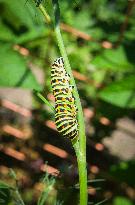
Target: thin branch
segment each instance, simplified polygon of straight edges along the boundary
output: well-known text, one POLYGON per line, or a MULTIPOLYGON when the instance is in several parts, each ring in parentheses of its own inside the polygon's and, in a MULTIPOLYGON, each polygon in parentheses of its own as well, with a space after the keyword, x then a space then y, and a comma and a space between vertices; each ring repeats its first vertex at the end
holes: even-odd
POLYGON ((108 199, 108 198, 105 199, 93 205, 100 205, 109 200, 108 199))
POLYGON ((75 28, 71 26, 64 23, 60 23, 60 28, 64 31, 68 33, 70 33, 74 36, 78 38, 80 38, 87 41, 91 41, 95 42, 101 46, 102 47, 108 49, 112 48, 112 43, 108 41, 104 41, 102 42, 98 41, 95 39, 94 38, 94 37, 90 35, 75 28))
POLYGON ((86 33, 79 30, 75 28, 73 28, 73 27, 68 25, 64 23, 61 23, 60 26, 62 30, 72 34, 77 37, 81 38, 87 41, 93 40, 93 38, 88 34, 86 34, 86 33))
POLYGON ((40 98, 43 102, 51 108, 51 109, 55 114, 55 109, 47 99, 45 98, 44 97, 41 93, 37 92, 36 91, 36 96, 40 98))
POLYGON ((51 23, 51 19, 45 8, 46 7, 43 7, 42 3, 41 5, 40 3, 39 8, 44 16, 47 23, 50 24, 51 23))
POLYGON ((17 187, 15 191, 15 196, 18 198, 16 198, 18 201, 19 205, 25 205, 20 194, 18 190, 18 189, 17 187))
POLYGON ((19 185, 18 187, 18 182, 16 174, 13 169, 10 169, 9 175, 15 180, 15 186, 13 190, 12 189, 14 196, 14 200, 16 200, 19 204, 20 205, 25 205, 25 204, 19 192, 19 187, 18 189, 19 185))
MULTIPOLYGON (((38 6, 37 4, 36 7, 38 7, 42 13, 45 18, 46 23, 49 24, 51 23, 51 19, 50 16, 43 5, 42 4, 41 2, 38 6)), ((35 0, 33 0, 35 4, 36 4, 35 0)), ((27 1, 28 1, 29 0, 27 0, 27 1)))
POLYGON ((114 46, 114 48, 118 48, 116 47, 120 46, 121 43, 124 37, 124 34, 127 28, 129 20, 129 18, 131 14, 135 4, 135 0, 131 0, 128 2, 128 6, 126 15, 125 20, 121 26, 120 30, 120 34, 117 41, 114 46))

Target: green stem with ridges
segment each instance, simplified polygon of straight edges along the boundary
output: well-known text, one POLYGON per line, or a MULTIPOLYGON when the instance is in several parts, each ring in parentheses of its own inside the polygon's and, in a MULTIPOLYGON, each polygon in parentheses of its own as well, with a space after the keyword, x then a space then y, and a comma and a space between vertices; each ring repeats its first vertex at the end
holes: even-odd
MULTIPOLYGON (((60 30, 60 12, 59 7, 58 0, 52 0, 53 4, 54 12, 55 19, 54 17, 54 28, 58 44, 60 51, 61 54, 64 59, 65 68, 67 72, 70 76, 70 81, 71 83, 74 87, 73 94, 75 98, 75 102, 78 109, 77 120, 78 120, 79 130, 79 141, 74 142, 73 145, 74 148, 76 153, 78 165, 79 174, 80 194, 80 205, 87 205, 87 179, 86 160, 86 144, 85 127, 83 113, 81 104, 77 88, 75 82, 72 72, 71 68, 67 55, 63 40, 60 30)), ((40 5, 39 8, 46 19, 46 11, 44 7, 40 5)))
POLYGON ((40 4, 39 7, 40 10, 44 16, 47 23, 50 24, 51 23, 51 19, 45 8, 45 6, 44 8, 42 4, 40 4))
MULTIPOLYGON (((40 10, 45 18, 46 23, 49 24, 51 23, 51 19, 49 15, 46 10, 46 9, 42 4, 41 2, 39 5, 40 6, 37 6, 40 10)), ((35 0, 33 0, 35 4, 36 6, 36 4, 35 0)))
POLYGON ((55 15, 54 23, 55 23, 54 27, 57 40, 60 51, 61 54, 64 59, 64 62, 67 73, 70 75, 70 81, 73 86, 74 86, 74 90, 73 94, 75 98, 77 109, 78 107, 78 113, 77 117, 79 126, 79 141, 76 141, 73 145, 74 148, 76 153, 78 164, 79 175, 80 191, 80 205, 87 205, 87 179, 86 160, 86 144, 85 127, 83 113, 81 104, 77 88, 75 82, 72 72, 71 67, 69 62, 64 44, 60 30, 60 12, 59 7, 58 0, 53 0, 54 15, 55 15))

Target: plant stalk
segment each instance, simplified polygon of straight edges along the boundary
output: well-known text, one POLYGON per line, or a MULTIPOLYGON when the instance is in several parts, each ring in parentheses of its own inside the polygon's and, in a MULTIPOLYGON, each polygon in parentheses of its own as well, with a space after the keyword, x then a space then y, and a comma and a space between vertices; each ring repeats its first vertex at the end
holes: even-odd
POLYGON ((16 187, 15 194, 19 204, 21 205, 25 205, 18 190, 16 187))
MULTIPOLYGON (((71 83, 74 87, 73 94, 75 98, 75 102, 78 109, 77 117, 79 130, 79 140, 73 143, 73 145, 77 158, 79 175, 80 193, 80 205, 87 205, 87 179, 86 160, 86 144, 85 127, 83 113, 81 104, 77 88, 75 82, 72 72, 71 68, 67 55, 63 40, 60 29, 60 12, 59 7, 58 0, 52 0, 54 12, 54 29, 58 44, 59 49, 62 56, 64 58, 65 68, 67 72, 70 76, 70 81, 71 83)), ((39 8, 46 19, 46 12, 45 8, 43 6, 39 6, 39 8)))
POLYGON ((42 4, 40 4, 39 7, 40 10, 44 16, 47 23, 50 24, 51 23, 51 19, 45 8, 44 8, 42 4))
POLYGON ((72 72, 71 67, 69 62, 64 44, 60 30, 60 11, 59 7, 58 0, 52 0, 53 4, 54 12, 55 19, 54 17, 54 28, 58 44, 60 51, 61 54, 64 59, 65 67, 67 72, 70 76, 70 81, 74 88, 73 94, 75 98, 75 102, 78 109, 77 120, 78 120, 79 130, 79 141, 76 141, 73 145, 74 148, 76 153, 78 165, 79 174, 80 192, 80 205, 87 205, 87 179, 86 160, 86 144, 85 127, 83 113, 81 104, 77 88, 75 82, 72 72))
POLYGON ((51 104, 41 93, 38 92, 36 93, 37 97, 38 97, 46 104, 50 107, 53 112, 55 113, 55 109, 51 104))

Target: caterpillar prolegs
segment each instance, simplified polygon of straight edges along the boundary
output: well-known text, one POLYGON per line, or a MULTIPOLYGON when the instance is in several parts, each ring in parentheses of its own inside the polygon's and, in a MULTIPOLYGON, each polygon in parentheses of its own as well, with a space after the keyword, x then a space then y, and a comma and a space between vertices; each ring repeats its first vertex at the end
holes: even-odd
POLYGON ((64 61, 62 57, 58 58, 57 58, 52 65, 51 74, 51 83, 53 91, 53 94, 55 98, 55 120, 56 126, 58 130, 62 135, 71 139, 72 140, 77 139, 78 135, 78 123, 76 117, 77 113, 77 109, 75 104, 75 100, 73 96, 73 86, 70 85, 70 77, 67 73, 64 66, 64 61))

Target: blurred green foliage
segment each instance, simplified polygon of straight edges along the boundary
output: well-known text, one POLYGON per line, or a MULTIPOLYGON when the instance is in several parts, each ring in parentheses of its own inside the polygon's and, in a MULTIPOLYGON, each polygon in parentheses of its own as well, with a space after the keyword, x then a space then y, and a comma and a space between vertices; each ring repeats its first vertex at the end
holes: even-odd
POLYGON ((113 205, 133 205, 133 203, 129 200, 124 197, 117 196, 114 200, 113 205))
MULTIPOLYGON (((88 41, 80 37, 76 37, 73 33, 62 31, 64 41, 68 54, 72 68, 87 77, 91 83, 81 81, 79 78, 76 80, 80 95, 85 106, 96 108, 97 116, 103 114, 112 120, 113 116, 116 120, 123 111, 125 115, 127 111, 132 111, 135 107, 135 6, 132 10, 132 14, 128 17, 128 24, 123 34, 123 38, 118 46, 116 46, 118 40, 121 33, 121 27, 125 20, 129 2, 126 0, 71 0, 60 0, 61 16, 61 22, 71 26, 91 36, 91 40, 88 41), (109 42, 110 48, 103 46, 105 42, 109 42)), ((44 89, 47 94, 51 91, 50 80, 50 66, 53 60, 59 56, 59 52, 54 33, 51 26, 46 24, 44 19, 32 0, 0 0, 0 87, 19 87, 34 90, 32 89, 40 90, 44 89), (37 81, 29 65, 29 63, 39 66, 45 72, 45 83, 44 88, 37 81), (22 55, 19 50, 15 49, 16 45, 28 49, 29 55, 22 55)), ((133 186, 134 182, 132 180, 135 167, 134 162, 125 162, 126 164, 113 165, 110 169, 110 174, 117 179, 125 182, 133 186)), ((0 201, 0 204, 4 203, 8 204, 10 193, 7 184, 3 188, 0 182, 0 198, 4 201, 0 201)), ((118 196, 113 200, 113 205, 133 205, 126 197, 118 196)), ((52 5, 50 0, 43 0, 43 4, 46 8, 52 19, 53 19, 52 5)))
MULTIPOLYGON (((10 185, 2 181, 0 181, 0 204, 3 205, 21 205, 25 205, 19 192, 19 188, 18 186, 15 172, 12 169, 9 173, 14 181, 15 186, 10 186, 10 185)), ((62 205, 62 202, 58 201, 55 196, 56 195, 52 196, 49 197, 50 193, 53 189, 56 182, 55 178, 49 176, 47 172, 42 179, 41 182, 43 185, 43 190, 40 195, 38 201, 37 205, 43 205, 49 201, 50 204, 57 204, 62 205)), ((30 196, 30 193, 27 194, 30 196)))
POLYGON ((135 161, 131 160, 131 161, 122 162, 118 163, 120 164, 112 165, 110 169, 110 174, 114 177, 119 181, 121 182, 125 182, 132 186, 134 186, 134 182, 135 184, 134 180, 135 166, 135 161))
MULTIPOLYGON (((129 17, 127 29, 125 30, 121 44, 118 48, 113 48, 107 49, 103 48, 102 43, 105 40, 113 44, 115 44, 119 37, 120 33, 120 28, 126 17, 125 16, 128 6, 128 2, 125 0, 110 1, 106 0, 102 1, 98 0, 94 1, 74 1, 72 0, 68 1, 60 1, 61 13, 61 21, 75 28, 88 34, 92 37, 92 41, 86 41, 77 37, 77 38, 67 33, 63 32, 64 40, 71 64, 72 68, 82 73, 95 82, 94 84, 89 85, 80 83, 79 88, 84 91, 88 98, 92 99, 103 100, 117 106, 127 108, 135 108, 134 83, 134 76, 135 71, 134 67, 135 63, 135 52, 133 52, 133 45, 135 41, 134 33, 135 31, 135 23, 134 21, 135 13, 133 8, 132 15, 129 17), (94 85, 99 83, 103 89, 99 89, 94 85), (128 82, 131 84, 128 86, 128 82)), ((1 33, 0 31, 1 60, 0 64, 1 68, 0 73, 1 71, 0 85, 7 87, 18 87, 41 90, 41 86, 37 83, 35 78, 28 66, 28 61, 33 62, 42 67, 46 75, 46 89, 50 91, 50 73, 48 70, 53 59, 59 56, 53 31, 50 26, 45 24, 44 20, 41 14, 35 6, 33 1, 28 1, 24 0, 18 1, 0 0, 0 9, 1 13, 0 22, 1 33), (31 54, 25 57, 14 51, 14 45, 19 45, 27 48, 31 54), (8 78, 4 78, 5 75, 8 78)), ((52 18, 53 14, 51 7, 51 3, 50 0, 43 2, 52 18)))

